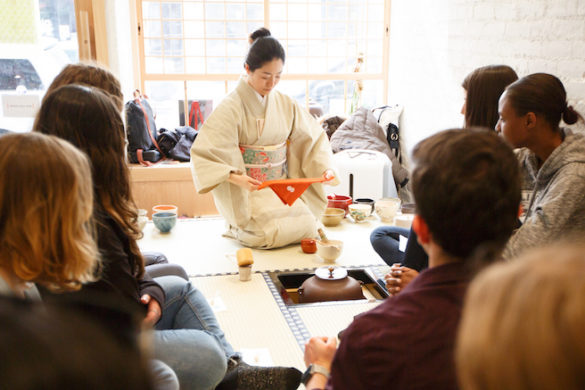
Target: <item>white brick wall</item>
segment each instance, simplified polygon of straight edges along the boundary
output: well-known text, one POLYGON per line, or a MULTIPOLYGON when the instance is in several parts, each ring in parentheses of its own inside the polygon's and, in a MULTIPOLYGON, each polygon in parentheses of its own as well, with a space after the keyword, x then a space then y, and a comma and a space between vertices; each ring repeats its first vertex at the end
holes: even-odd
POLYGON ((463 118, 459 112, 463 101, 461 83, 464 77, 476 67, 492 64, 506 64, 512 66, 521 77, 533 72, 545 72, 554 74, 562 80, 567 90, 569 101, 581 114, 585 115, 585 0, 392 0, 390 59, 390 103, 400 102, 405 106, 401 127, 408 150, 412 148, 416 142, 442 129, 462 126, 463 118))

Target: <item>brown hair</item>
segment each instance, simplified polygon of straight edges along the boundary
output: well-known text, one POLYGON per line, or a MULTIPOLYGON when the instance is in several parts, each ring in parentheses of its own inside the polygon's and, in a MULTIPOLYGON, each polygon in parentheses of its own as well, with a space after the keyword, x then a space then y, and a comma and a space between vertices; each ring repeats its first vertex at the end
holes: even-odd
POLYGON ((67 291, 78 290, 82 283, 92 281, 98 262, 97 251, 90 223, 92 213, 93 195, 90 166, 87 157, 70 144, 57 138, 34 133, 8 134, 0 138, 0 266, 20 280, 34 282, 55 291, 67 291))
POLYGON ((506 89, 506 96, 517 115, 521 116, 531 112, 542 116, 553 129, 557 129, 562 118, 568 125, 576 123, 579 119, 583 120, 582 116, 570 106, 567 104, 565 88, 560 80, 556 77, 552 75, 544 73, 535 73, 522 78, 510 85, 506 89))
POLYGON ((475 69, 474 71, 467 75, 461 86, 466 90, 465 127, 485 127, 494 130, 499 117, 498 110, 498 101, 507 86, 518 79, 516 72, 510 67, 505 65, 490 65, 475 69))
POLYGON ((34 131, 58 136, 71 142, 89 155, 93 169, 93 177, 96 200, 105 211, 114 219, 129 238, 131 252, 135 259, 137 277, 143 276, 144 262, 136 241, 143 236, 137 225, 137 209, 132 197, 129 176, 129 171, 125 158, 125 135, 124 126, 120 113, 110 97, 99 89, 74 84, 58 87, 46 95, 35 121, 34 131))
POLYGON ((582 332, 585 327, 585 307, 582 300, 585 295, 585 247, 571 247, 567 245, 535 250, 512 262, 499 264, 487 269, 472 282, 465 302, 456 351, 456 360, 461 388, 468 390, 488 390, 511 389, 519 390, 548 389, 576 390, 585 388, 585 339, 582 332))
POLYGON ((412 176, 413 193, 416 203, 417 212, 427 224, 434 239, 447 254, 464 259, 468 258, 482 245, 501 250, 515 227, 520 199, 520 179, 517 161, 511 148, 494 132, 483 129, 453 129, 438 133, 420 142, 413 150, 413 159, 415 166, 412 176))
POLYGON ((81 84, 99 88, 105 92, 111 97, 118 108, 118 112, 123 110, 123 96, 120 83, 116 77, 108 70, 95 63, 78 63, 76 64, 70 64, 64 67, 62 71, 57 75, 49 87, 46 93, 47 95, 55 89, 61 86, 71 84, 81 84))

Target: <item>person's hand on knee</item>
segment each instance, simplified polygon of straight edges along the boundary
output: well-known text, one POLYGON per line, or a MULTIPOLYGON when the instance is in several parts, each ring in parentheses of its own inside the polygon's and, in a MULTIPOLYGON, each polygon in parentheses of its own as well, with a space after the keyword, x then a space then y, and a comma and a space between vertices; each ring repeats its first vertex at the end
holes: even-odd
POLYGON ((147 306, 147 313, 143 321, 145 325, 152 327, 158 322, 162 315, 162 310, 160 304, 148 294, 144 294, 141 298, 141 303, 147 306))
POLYGON ((384 276, 386 284, 386 288, 392 297, 397 294, 405 288, 412 280, 418 276, 419 272, 413 269, 406 267, 402 266, 398 263, 393 264, 389 273, 384 276))

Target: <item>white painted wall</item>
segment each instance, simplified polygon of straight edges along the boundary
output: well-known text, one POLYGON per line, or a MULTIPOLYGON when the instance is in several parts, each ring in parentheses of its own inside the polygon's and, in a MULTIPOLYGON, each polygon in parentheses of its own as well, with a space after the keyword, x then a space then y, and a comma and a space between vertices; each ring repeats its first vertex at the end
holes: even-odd
POLYGON ((585 114, 585 0, 392 0, 390 56, 390 103, 400 103, 404 105, 401 129, 408 151, 422 139, 442 129, 461 126, 464 118, 459 112, 464 99, 461 84, 465 76, 476 67, 492 64, 506 64, 512 66, 521 77, 534 72, 545 72, 554 74, 562 80, 567 90, 569 101, 580 113, 585 114))
POLYGON ((109 68, 119 79, 121 83, 125 101, 131 100, 133 89, 140 87, 134 85, 134 79, 135 73, 133 66, 131 28, 131 21, 129 2, 127 1, 106 0, 105 5, 106 23, 108 46, 109 68))

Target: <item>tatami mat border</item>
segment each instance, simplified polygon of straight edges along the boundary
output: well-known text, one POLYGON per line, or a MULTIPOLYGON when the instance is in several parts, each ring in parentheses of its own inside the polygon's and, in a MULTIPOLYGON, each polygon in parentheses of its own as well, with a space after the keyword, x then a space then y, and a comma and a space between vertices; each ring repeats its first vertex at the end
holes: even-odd
MULTIPOLYGON (((318 268, 294 268, 269 271, 259 271, 253 272, 262 274, 262 276, 278 306, 284 318, 295 338, 301 350, 304 350, 305 343, 311 338, 311 335, 295 307, 287 306, 283 300, 276 286, 269 275, 270 273, 293 272, 302 272, 313 271, 318 268)), ((377 278, 383 278, 384 273, 381 269, 390 267, 386 266, 375 266, 371 265, 363 265, 353 266, 350 268, 367 268, 371 269, 377 278)), ((218 276, 237 275, 237 272, 224 272, 222 273, 190 275, 190 277, 207 277, 218 276)), ((332 305, 343 305, 345 302, 331 302, 332 305)))
MULTIPOLYGON (((261 271, 255 271, 252 273, 259 273, 266 274, 276 272, 300 272, 313 271, 320 267, 314 267, 312 268, 298 268, 284 269, 280 269, 261 271)), ((365 265, 353 265, 345 268, 369 268, 374 270, 374 274, 378 277, 383 277, 378 268, 383 268, 388 266, 382 265, 377 265, 367 264, 365 265)), ((232 275, 237 275, 239 272, 219 272, 217 273, 195 274, 187 275, 191 278, 200 277, 223 276, 232 275)))
MULTIPOLYGON (((283 300, 277 288, 270 277, 268 272, 264 272, 263 277, 269 288, 269 289, 277 303, 279 308, 283 315, 301 350, 304 350, 304 346, 306 342, 311 336, 304 323, 295 309, 286 305, 283 300)), ((281 272, 287 272, 290 270, 285 270, 281 272)))

